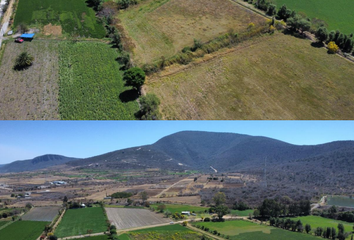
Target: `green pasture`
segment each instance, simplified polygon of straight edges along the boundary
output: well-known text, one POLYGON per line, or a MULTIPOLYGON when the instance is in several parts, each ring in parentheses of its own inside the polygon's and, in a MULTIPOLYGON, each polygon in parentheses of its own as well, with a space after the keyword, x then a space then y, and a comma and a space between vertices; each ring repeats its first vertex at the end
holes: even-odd
MULTIPOLYGON (((195 206, 187 205, 169 204, 165 204, 166 208, 165 211, 168 210, 172 213, 172 214, 176 212, 180 213, 183 211, 190 211, 192 214, 193 210, 195 213, 204 213, 204 211, 208 209, 207 207, 195 206)), ((162 204, 152 204, 151 207, 157 208, 157 207, 162 204)))
MULTIPOLYGON (((108 236, 106 235, 101 235, 97 236, 94 236, 82 238, 79 239, 81 240, 109 240, 108 236)), ((118 239, 120 240, 120 238, 118 239)))
POLYGON ((64 33, 77 37, 84 37, 103 38, 105 35, 105 31, 102 24, 98 23, 93 9, 88 7, 85 0, 59 0, 55 1, 49 0, 33 0, 29 1, 25 0, 20 0, 18 6, 14 22, 15 27, 22 23, 30 25, 38 25, 42 26, 50 23, 53 25, 61 25, 64 33))
POLYGON ((8 221, 0 221, 0 227, 4 226, 6 224, 10 222, 8 221))
POLYGON ((302 217, 298 217, 292 220, 298 221, 296 220, 301 220, 301 221, 304 227, 307 223, 308 224, 311 226, 312 231, 313 231, 318 227, 326 228, 327 227, 332 227, 336 229, 338 231, 337 227, 339 223, 342 223, 345 229, 345 232, 349 232, 353 231, 353 223, 350 223, 342 221, 326 218, 325 218, 318 216, 306 216, 302 217))
POLYGON ((338 0, 334 1, 330 0, 277 0, 272 0, 277 6, 279 8, 284 4, 289 8, 296 11, 305 13, 308 17, 313 18, 317 18, 323 20, 327 23, 330 30, 336 30, 338 29, 347 34, 354 32, 354 16, 353 12, 354 6, 354 1, 350 0, 338 0))
POLYGON ((122 71, 119 70, 120 67, 116 60, 118 56, 118 51, 107 44, 98 42, 76 42, 64 41, 60 43, 59 70, 59 110, 62 120, 88 120, 92 119, 99 120, 130 120, 135 119, 134 115, 139 109, 138 103, 133 99, 130 98, 136 93, 130 91, 131 87, 125 87, 122 78, 122 71))
POLYGON ((43 232, 45 227, 50 222, 30 221, 17 221, 5 227, 4 229, 0 230, 0 238, 3 239, 1 236, 6 236, 6 240, 36 240, 41 234, 43 232))
POLYGON ((246 210, 242 210, 244 211, 236 210, 230 210, 230 214, 240 216, 249 216, 250 213, 253 215, 254 210, 253 209, 250 209, 246 210))
POLYGON ((63 218, 59 224, 57 229, 55 231, 55 235, 60 238, 71 236, 75 236, 83 234, 87 234, 87 230, 92 230, 92 234, 93 233, 103 232, 107 230, 106 220, 107 220, 101 207, 94 207, 90 208, 72 209, 67 210, 63 218))
POLYGON ((235 240, 253 240, 257 239, 264 240, 315 240, 320 238, 314 236, 303 233, 294 232, 281 229, 272 229, 269 234, 268 234, 261 232, 253 232, 243 233, 236 236, 231 237, 230 239, 235 240))

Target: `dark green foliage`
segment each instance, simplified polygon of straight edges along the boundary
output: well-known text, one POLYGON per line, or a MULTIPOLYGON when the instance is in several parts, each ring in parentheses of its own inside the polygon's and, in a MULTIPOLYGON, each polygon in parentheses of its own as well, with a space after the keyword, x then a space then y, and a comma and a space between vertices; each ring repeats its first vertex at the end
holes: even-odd
POLYGON ((118 8, 121 9, 125 9, 129 7, 130 5, 134 5, 137 4, 137 0, 118 0, 117 5, 118 3, 118 8))
POLYGON ((129 69, 124 73, 123 78, 123 79, 126 83, 126 86, 131 86, 136 89, 139 93, 140 95, 140 89, 143 84, 144 84, 145 80, 145 73, 142 69, 137 67, 134 67, 129 69))
POLYGON ((242 211, 248 209, 249 209, 251 208, 247 205, 248 204, 242 201, 237 202, 236 200, 233 206, 234 211, 235 210, 239 210, 242 211))
POLYGON ((91 7, 96 11, 100 11, 102 8, 102 6, 103 0, 87 0, 87 4, 91 7))
POLYGON ((287 25, 292 29, 290 30, 296 31, 300 31, 302 34, 304 31, 308 31, 310 29, 311 25, 310 21, 304 18, 299 15, 295 15, 297 16, 291 17, 287 20, 287 25))
POLYGON ((54 235, 53 235, 49 237, 49 240, 57 240, 58 238, 54 235))
POLYGON ((131 59, 130 56, 129 52, 123 51, 122 50, 117 58, 118 63, 122 65, 120 69, 122 70, 126 70, 132 67, 131 59))
POLYGON ((141 108, 138 114, 137 113, 139 119, 144 120, 157 120, 161 118, 159 111, 160 100, 158 98, 155 94, 151 94, 149 93, 144 96, 140 98, 139 103, 140 101, 140 106, 141 108))
POLYGON ((319 42, 323 42, 327 40, 329 36, 327 29, 325 27, 321 27, 316 31, 315 35, 319 42))
POLYGON ((194 45, 191 49, 191 51, 195 51, 200 48, 201 48, 203 44, 202 44, 200 40, 196 39, 194 39, 194 45))
POLYGON ((329 33, 327 42, 334 41, 335 37, 335 30, 334 32, 333 30, 329 33))
POLYGON ((287 9, 286 5, 283 5, 278 11, 277 13, 277 17, 280 19, 284 19, 282 20, 287 21, 287 19, 291 17, 292 14, 291 10, 287 9))
POLYGON ((133 194, 129 192, 118 192, 114 193, 110 196, 113 198, 128 198, 132 196, 133 194))
POLYGON ((259 9, 264 10, 262 11, 267 11, 269 3, 265 0, 257 0, 255 4, 255 6, 259 9))
POLYGON ((308 223, 307 225, 306 223, 305 228, 306 233, 310 233, 311 229, 311 227, 308 223))
POLYGON ((204 218, 204 222, 210 222, 210 218, 209 217, 205 217, 207 218, 204 218))
POLYGON ((35 58, 26 52, 23 52, 16 58, 15 63, 14 69, 17 70, 23 70, 29 67, 33 64, 34 59, 35 58))
POLYGON ((220 205, 215 208, 215 212, 217 213, 219 220, 221 220, 223 216, 227 214, 229 211, 228 207, 224 205, 220 205))
POLYGON ((274 4, 269 4, 268 8, 266 13, 268 14, 266 15, 273 16, 276 14, 276 5, 274 4))

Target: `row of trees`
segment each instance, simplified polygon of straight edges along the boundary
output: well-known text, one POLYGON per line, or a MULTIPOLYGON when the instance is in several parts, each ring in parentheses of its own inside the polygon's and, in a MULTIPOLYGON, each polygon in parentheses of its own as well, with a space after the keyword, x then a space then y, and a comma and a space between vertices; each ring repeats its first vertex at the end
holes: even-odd
POLYGON ((259 212, 256 213, 258 214, 253 214, 257 217, 256 215, 259 215, 264 218, 283 216, 298 216, 302 215, 305 216, 310 214, 311 210, 310 201, 306 200, 302 200, 299 202, 293 202, 289 204, 287 204, 281 203, 273 199, 265 199, 262 204, 257 208, 259 212))
POLYGON ((314 232, 316 236, 321 236, 324 238, 335 240, 337 238, 340 240, 344 240, 348 237, 350 233, 344 232, 344 228, 343 224, 339 223, 337 227, 338 229, 338 234, 336 233, 336 229, 332 227, 323 228, 321 227, 317 227, 314 232))
POLYGON ((340 49, 344 52, 349 53, 353 50, 354 44, 353 38, 353 34, 347 35, 340 32, 339 30, 335 31, 328 32, 328 30, 324 27, 319 27, 315 34, 316 37, 319 42, 327 42, 325 43, 333 42, 337 45, 339 49, 340 49))

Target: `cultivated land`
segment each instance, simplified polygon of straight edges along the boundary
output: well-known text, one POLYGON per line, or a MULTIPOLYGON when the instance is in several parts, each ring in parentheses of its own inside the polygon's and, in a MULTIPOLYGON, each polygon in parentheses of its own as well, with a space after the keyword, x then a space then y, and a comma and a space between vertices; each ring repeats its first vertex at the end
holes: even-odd
MULTIPOLYGON (((195 206, 185 205, 169 204, 165 204, 166 208, 166 210, 168 210, 172 213, 178 212, 179 213, 183 211, 188 211, 198 213, 204 213, 205 209, 206 210, 210 208, 204 207, 195 206)), ((154 204, 150 206, 157 208, 157 206, 160 204, 154 204)))
POLYGON ((161 77, 150 77, 146 86, 147 92, 154 93, 161 99, 161 110, 165 119, 316 119, 353 119, 354 113, 354 83, 351 79, 354 73, 353 64, 335 55, 328 55, 326 50, 312 47, 309 41, 278 33, 273 35, 260 37, 243 43, 231 49, 226 49, 216 54, 218 57, 206 56, 195 64, 191 63, 188 67, 171 68, 160 74, 161 77))
POLYGON ((96 236, 88 237, 80 238, 80 240, 109 240, 108 236, 106 235, 99 235, 101 236, 96 236))
POLYGON ((125 87, 122 78, 122 73, 119 69, 119 64, 115 60, 118 56, 117 51, 108 44, 96 42, 60 42, 60 59, 59 63, 60 69, 60 79, 59 83, 60 89, 59 101, 60 101, 59 107, 61 119, 68 120, 89 120, 87 119, 98 120, 115 119, 126 120, 135 119, 134 114, 139 110, 138 103, 132 99, 126 97, 127 93, 132 92, 130 87, 125 87))
POLYGON ((60 25, 64 33, 76 37, 84 37, 103 38, 105 35, 105 31, 102 25, 98 23, 93 9, 87 6, 86 0, 74 0, 76 1, 66 0, 55 1, 47 0, 34 0, 32 1, 20 0, 18 6, 14 23, 14 26, 18 26, 19 24, 24 23, 37 27, 41 27, 48 24, 56 25, 60 25))
POLYGON ((172 56, 187 46, 192 46, 194 39, 199 39, 204 42, 212 39, 232 29, 236 32, 247 29, 248 24, 252 22, 256 24, 264 23, 265 19, 257 15, 252 12, 241 8, 233 2, 226 0, 148 0, 142 2, 136 6, 133 6, 118 14, 119 19, 125 30, 132 39, 135 45, 134 54, 134 60, 139 65, 152 62, 159 59, 163 56, 167 58, 172 56))
POLYGON ((107 216, 110 221, 119 229, 123 229, 132 228, 151 225, 161 224, 170 222, 170 219, 166 218, 163 218, 161 214, 157 214, 145 209, 122 208, 106 208, 107 216))
POLYGON ((30 210, 30 211, 23 216, 22 215, 22 220, 41 221, 52 222, 55 217, 58 213, 59 207, 37 207, 30 210))
POLYGON ((180 225, 170 225, 168 226, 158 227, 145 229, 129 232, 125 234, 119 236, 120 239, 129 240, 162 240, 166 239, 183 240, 190 240, 199 239, 201 238, 201 234, 200 234, 180 225))
POLYGON ((301 220, 301 221, 304 227, 306 224, 310 224, 312 229, 312 233, 318 227, 326 228, 327 227, 332 227, 336 229, 337 231, 337 227, 339 223, 342 223, 345 229, 345 232, 352 232, 353 230, 353 224, 351 223, 346 222, 332 219, 320 217, 318 216, 306 216, 302 217, 298 217, 292 220, 298 221, 296 220, 301 220))
POLYGON ((5 229, 0 230, 0 236, 6 236, 6 240, 36 240, 44 230, 45 226, 50 223, 49 222, 29 221, 17 221, 4 228, 5 229))
POLYGON ((59 70, 58 61, 58 41, 46 41, 37 40, 30 42, 26 42, 19 44, 12 42, 7 43, 0 65, 0 120, 23 120, 27 119, 38 120, 45 120, 59 119, 58 108, 58 74, 59 70), (13 69, 16 57, 23 51, 26 51, 34 57, 34 63, 30 68, 23 71, 16 71, 13 69))
POLYGON ((330 0, 323 0, 319 1, 315 0, 299 0, 295 1, 291 0, 273 0, 279 9, 284 3, 289 8, 298 12, 303 12, 309 17, 313 18, 317 18, 323 20, 327 23, 330 30, 336 30, 338 29, 347 34, 354 32, 354 27, 352 23, 354 22, 354 15, 351 13, 354 8, 354 2, 350 0, 339 0, 334 3, 330 0))
POLYGON ((87 230, 92 230, 92 234, 93 233, 103 232, 107 230, 106 222, 106 218, 103 211, 102 207, 92 207, 94 208, 73 209, 67 210, 63 218, 55 231, 55 235, 61 238, 63 237, 74 236, 83 234, 87 234, 87 230))

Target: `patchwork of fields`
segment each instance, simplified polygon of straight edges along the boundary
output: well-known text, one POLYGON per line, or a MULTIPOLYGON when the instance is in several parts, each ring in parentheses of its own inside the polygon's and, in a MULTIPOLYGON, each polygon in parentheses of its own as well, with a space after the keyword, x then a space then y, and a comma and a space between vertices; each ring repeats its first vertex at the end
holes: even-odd
POLYGON ((354 73, 353 64, 335 55, 329 55, 325 50, 312 47, 309 42, 292 36, 279 33, 269 36, 265 36, 247 41, 232 49, 228 49, 218 53, 216 57, 207 56, 203 59, 191 64, 184 70, 177 69, 175 74, 171 68, 157 77, 148 79, 146 90, 151 93, 155 93, 161 100, 161 110, 165 119, 192 119, 196 120, 209 119, 344 119, 352 119, 354 115, 354 83, 351 79, 354 73))
POLYGON ((32 221, 17 221, 4 228, 5 229, 0 230, 0 236, 6 236, 6 240, 36 240, 44 230, 45 226, 50 223, 48 222, 32 221))
POLYGON ((161 0, 155 1, 151 0, 147 0, 136 6, 131 7, 119 14, 119 18, 122 24, 135 44, 134 55, 134 59, 138 65, 158 60, 163 56, 167 58, 172 56, 187 46, 192 46, 194 39, 199 39, 204 42, 212 39, 232 29, 236 32, 246 29, 249 23, 253 22, 257 25, 265 22, 264 18, 257 15, 250 11, 242 9, 236 4, 228 0, 161 0))
POLYGON ((15 27, 22 23, 30 25, 35 25, 40 27, 47 24, 58 25, 62 27, 64 33, 77 37, 86 37, 101 38, 105 36, 105 31, 102 24, 98 23, 93 9, 88 7, 85 0, 74 0, 76 1, 66 0, 55 1, 47 0, 37 0, 25 1, 23 0, 19 2, 14 23, 15 27))
POLYGON ((272 0, 279 8, 284 4, 289 8, 298 12, 303 12, 308 16, 312 18, 317 18, 323 20, 327 23, 330 30, 336 30, 338 29, 347 34, 354 33, 354 24, 353 26, 354 18, 353 12, 354 6, 354 2, 351 0, 338 0, 334 2, 330 0, 320 0, 322 1, 314 0, 299 0, 295 1, 291 0, 272 0))
POLYGON ((59 207, 37 207, 32 209, 22 217, 23 220, 40 221, 52 222, 54 219, 58 214, 59 207))

